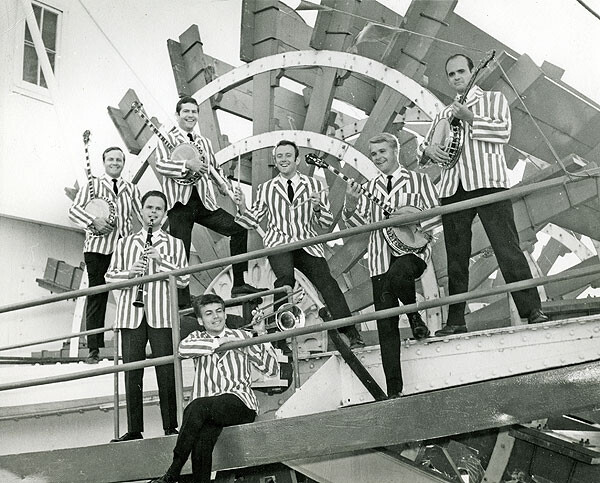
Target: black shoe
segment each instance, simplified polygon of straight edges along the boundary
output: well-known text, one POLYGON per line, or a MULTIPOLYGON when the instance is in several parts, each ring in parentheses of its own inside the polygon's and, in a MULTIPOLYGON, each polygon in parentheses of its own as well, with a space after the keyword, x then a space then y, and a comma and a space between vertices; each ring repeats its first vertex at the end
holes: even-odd
POLYGON ((231 296, 232 298, 240 296, 254 294, 269 290, 266 288, 258 288, 246 283, 238 286, 233 286, 231 292, 231 296))
POLYGON ((536 309, 532 310, 528 317, 528 323, 530 324, 534 324, 541 323, 549 321, 549 317, 540 309, 536 309))
POLYGON ((403 396, 401 392, 397 391, 395 391, 390 393, 389 393, 387 397, 388 400, 393 399, 401 398, 403 396))
POLYGON ((409 313, 408 316, 409 323, 415 340, 421 340, 428 337, 431 334, 427 326, 422 319, 419 313, 409 313))
POLYGON ((350 349, 356 349, 365 347, 365 344, 360 334, 357 330, 356 333, 351 335, 349 338, 349 345, 350 349))
POLYGON ((178 479, 178 478, 173 477, 168 474, 166 474, 162 476, 148 481, 148 483, 176 483, 178 479))
POLYGON ((167 428, 169 429, 165 429, 164 432, 165 436, 174 435, 175 435, 179 434, 177 429, 175 428, 167 428))
POLYGON ((435 332, 435 336, 446 336, 450 335, 466 333, 467 331, 466 325, 446 325, 441 329, 435 332))
POLYGON ((111 443, 116 442, 120 442, 136 440, 143 439, 143 435, 139 432, 128 432, 118 438, 110 440, 111 443))
POLYGON ((85 359, 85 363, 88 364, 98 364, 100 360, 99 353, 99 349, 90 349, 88 357, 85 359))

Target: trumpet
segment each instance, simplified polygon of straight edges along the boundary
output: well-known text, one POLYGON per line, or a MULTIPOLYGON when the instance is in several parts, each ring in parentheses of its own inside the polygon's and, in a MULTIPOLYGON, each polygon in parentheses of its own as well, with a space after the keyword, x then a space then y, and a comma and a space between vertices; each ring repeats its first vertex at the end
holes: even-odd
POLYGON ((241 328, 247 328, 256 325, 264 320, 266 330, 273 329, 281 331, 285 331, 297 328, 304 327, 306 319, 304 311, 299 306, 292 303, 285 303, 277 311, 265 315, 260 311, 256 313, 252 321, 241 328))
MULTIPOLYGON (((147 268, 148 262, 148 257, 146 253, 147 248, 151 247, 152 241, 152 229, 154 220, 150 219, 148 226, 148 231, 147 236, 144 247, 144 252, 142 258, 144 265, 144 271, 145 273, 147 268)), ((144 284, 139 284, 137 288, 136 298, 132 304, 134 306, 139 308, 143 308, 144 306, 143 296, 144 292, 144 284)))

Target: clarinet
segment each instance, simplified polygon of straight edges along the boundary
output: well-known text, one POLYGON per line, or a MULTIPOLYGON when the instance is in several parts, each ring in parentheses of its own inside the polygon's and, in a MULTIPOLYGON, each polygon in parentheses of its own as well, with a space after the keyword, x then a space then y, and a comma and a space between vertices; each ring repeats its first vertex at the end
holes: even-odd
MULTIPOLYGON (((148 262, 148 257, 145 250, 151 246, 153 220, 149 220, 148 229, 147 238, 144 247, 144 253, 142 257, 142 260, 144 264, 144 271, 145 273, 147 268, 148 262)), ((133 303, 133 306, 140 308, 144 307, 143 295, 144 293, 144 283, 139 283, 137 290, 136 298, 133 303)))

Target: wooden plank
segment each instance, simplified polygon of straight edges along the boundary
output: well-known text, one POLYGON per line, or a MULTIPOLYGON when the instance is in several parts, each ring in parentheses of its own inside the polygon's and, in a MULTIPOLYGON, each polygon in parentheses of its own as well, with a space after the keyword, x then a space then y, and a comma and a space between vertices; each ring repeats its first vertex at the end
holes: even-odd
MULTIPOLYGON (((292 460, 299 455, 308 458, 443 437, 492 428, 593 408, 600 402, 597 386, 600 361, 587 363, 478 383, 391 400, 309 415, 261 422, 225 428, 218 441, 213 458, 213 469, 218 470, 292 460)), ((0 471, 4 471, 4 481, 19 481, 28 477, 44 478, 47 483, 64 483, 128 481, 155 477, 163 474, 169 466, 176 437, 172 436, 128 442, 24 454, 0 456, 0 471)))

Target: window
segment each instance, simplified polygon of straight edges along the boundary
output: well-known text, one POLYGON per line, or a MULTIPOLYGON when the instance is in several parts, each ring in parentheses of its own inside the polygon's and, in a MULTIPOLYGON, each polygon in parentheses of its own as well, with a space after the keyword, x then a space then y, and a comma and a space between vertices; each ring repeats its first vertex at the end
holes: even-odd
MULTIPOLYGON (((59 17, 60 12, 40 4, 32 3, 35 16, 50 63, 54 72, 57 52, 57 44, 59 17)), ((34 43, 28 26, 26 23, 25 30, 23 52, 23 59, 22 80, 28 83, 47 88, 47 86, 37 54, 35 50, 34 43)))

